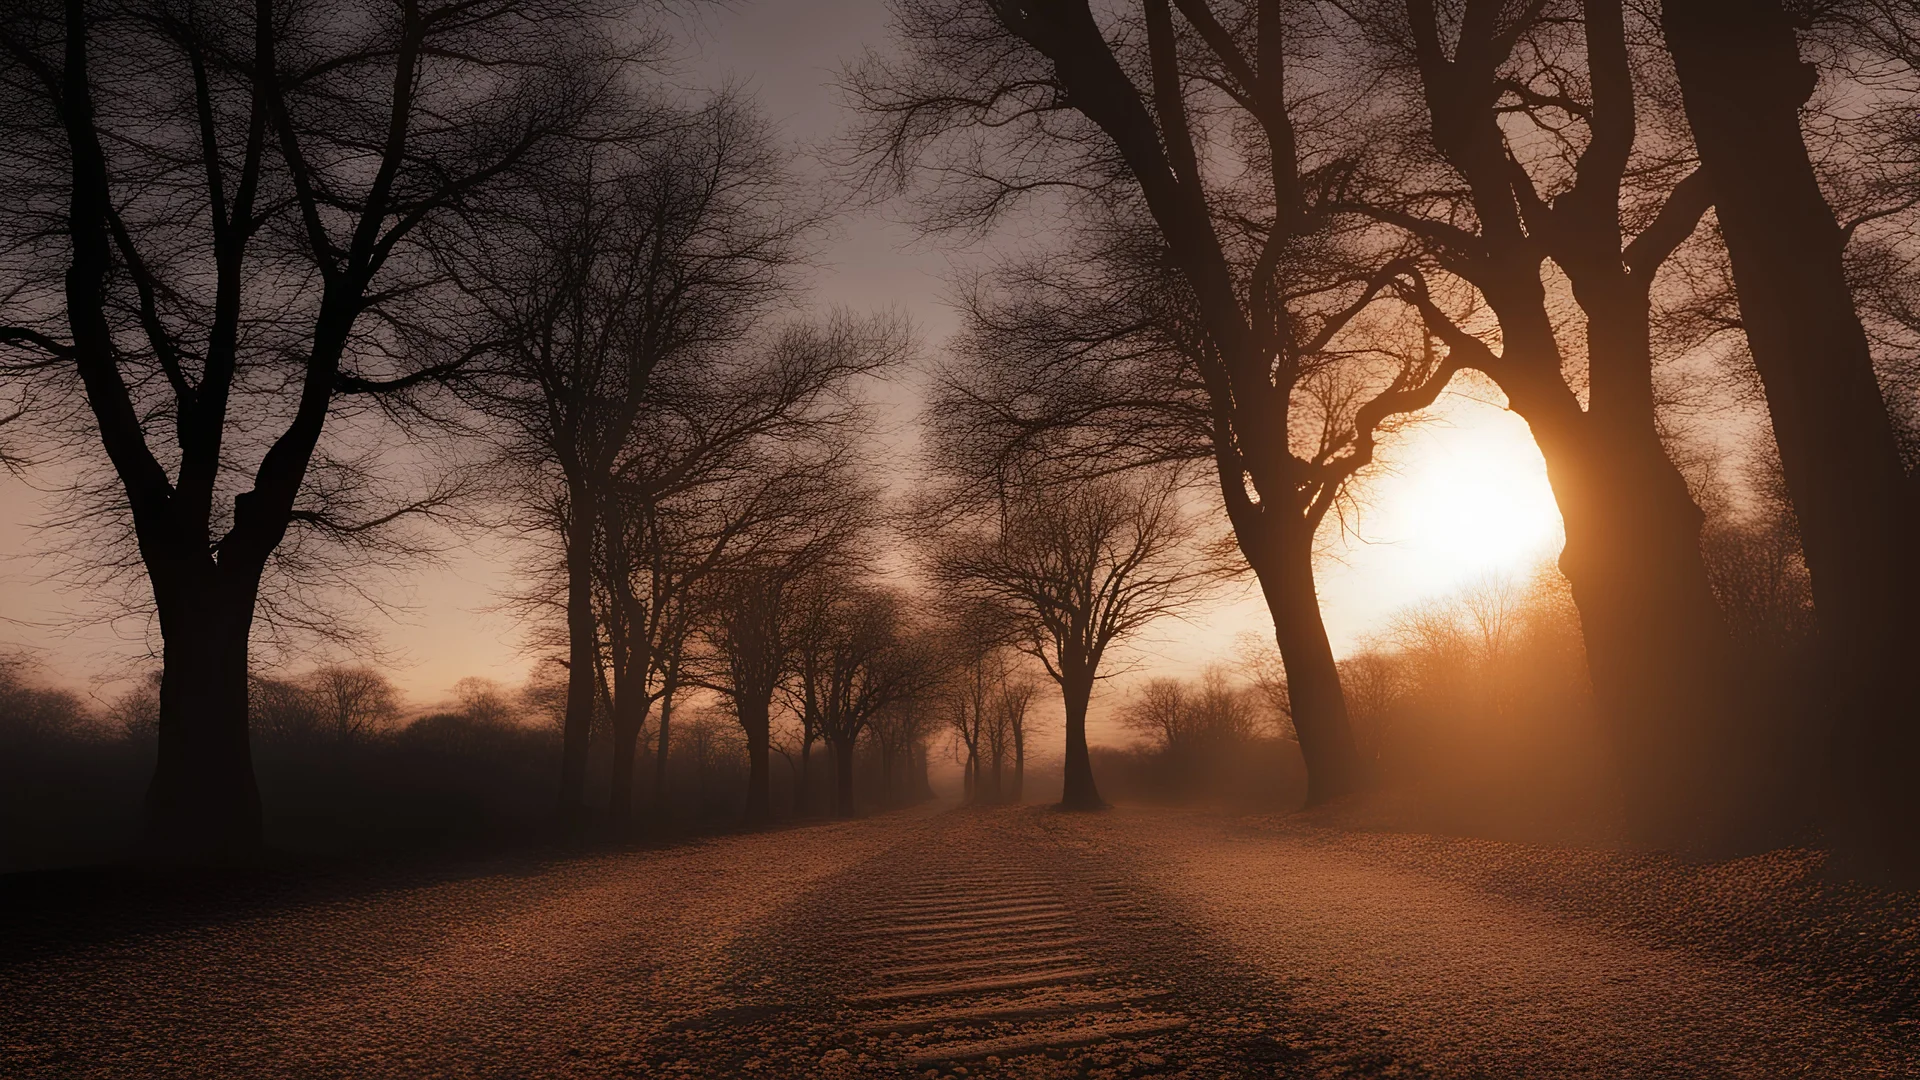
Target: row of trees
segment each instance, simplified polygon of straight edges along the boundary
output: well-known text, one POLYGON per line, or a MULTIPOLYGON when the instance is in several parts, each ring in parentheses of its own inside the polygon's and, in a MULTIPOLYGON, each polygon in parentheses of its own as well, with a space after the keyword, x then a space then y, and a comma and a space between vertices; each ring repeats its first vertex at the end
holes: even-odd
POLYGON ((855 746, 874 745, 889 794, 907 791, 939 717, 964 747, 973 789, 994 792, 1027 743, 1005 656, 1028 656, 1060 688, 1065 714, 1065 804, 1099 806, 1085 731, 1089 697, 1115 644, 1248 567, 1268 602, 1285 676, 1262 684, 1288 711, 1316 803, 1355 789, 1366 771, 1353 723, 1356 687, 1334 658, 1316 596, 1314 554, 1382 444, 1458 378, 1488 381, 1528 423, 1545 458, 1568 538, 1560 563, 1640 839, 1691 845, 1729 844, 1777 797, 1758 752, 1746 598, 1717 577, 1691 437, 1674 402, 1727 403, 1749 379, 1760 392, 1793 528, 1754 559, 1804 563, 1817 633, 1819 694, 1794 722, 1829 746, 1827 821, 1865 869, 1920 868, 1920 728, 1898 678, 1916 647, 1915 483, 1902 434, 1914 413, 1904 227, 1914 210, 1909 101, 1920 89, 1919 18, 1904 4, 1849 0, 1789 14, 1778 0, 1670 0, 1655 14, 1612 0, 1387 0, 1352 5, 1238 0, 900 0, 901 53, 860 64, 846 80, 864 119, 850 155, 876 185, 913 188, 931 231, 978 232, 1037 205, 1045 237, 961 283, 965 330, 934 383, 926 483, 901 520, 887 520, 861 462, 874 430, 860 388, 911 355, 896 320, 796 313, 798 275, 823 219, 754 113, 726 94, 690 103, 647 86, 652 40, 624 7, 585 0, 187 4, 161 0, 24 0, 0 13, 5 325, 9 429, 39 423, 47 446, 96 440, 112 471, 74 519, 104 522, 147 585, 164 656, 148 832, 161 849, 212 856, 256 847, 261 818, 249 747, 258 623, 327 633, 329 596, 379 600, 366 567, 424 551, 418 525, 479 504, 501 510, 535 556, 522 607, 565 663, 558 808, 571 829, 586 827, 594 731, 607 733, 612 827, 631 822, 642 748, 668 767, 676 697, 718 695, 743 732, 750 819, 770 817, 772 753, 808 777, 816 741, 834 754, 839 809, 852 809, 855 746), (870 554, 890 527, 905 537, 935 596, 890 584, 870 554), (1822 85, 1867 104, 1821 126, 1822 85))
MULTIPOLYGON (((749 762, 747 817, 768 819, 776 717, 792 716, 801 801, 816 741, 833 751, 840 810, 852 810, 855 744, 871 739, 887 774, 925 756, 933 688, 968 663, 977 670, 969 746, 994 772, 1025 757, 1024 712, 1010 689, 980 710, 982 652, 955 661, 951 633, 908 617, 904 594, 877 581, 868 554, 882 522, 859 460, 871 428, 859 387, 904 360, 910 341, 897 320, 795 316, 796 280, 822 216, 786 172, 781 151, 752 111, 725 94, 691 105, 649 92, 642 75, 652 41, 632 41, 620 8, 579 3, 235 5, 52 1, 7 10, 9 321, 2 335, 16 377, 77 408, 47 411, 45 435, 70 440, 96 431, 113 469, 112 517, 126 522, 151 592, 163 653, 148 837, 159 849, 214 856, 255 847, 261 819, 249 738, 261 726, 329 729, 342 740, 394 718, 390 690, 363 669, 325 668, 297 684, 255 675, 256 621, 324 630, 327 590, 379 601, 360 573, 370 557, 422 553, 410 523, 478 505, 502 508, 541 568, 520 605, 565 660, 559 812, 576 831, 589 822, 588 759, 597 727, 611 740, 607 815, 617 833, 631 823, 642 746, 663 793, 677 695, 719 695, 740 724, 749 762), (449 441, 480 462, 452 481, 421 451, 449 441)), ((1096 805, 1084 734, 1086 703, 1107 646, 1177 603, 1194 573, 1166 561, 1185 536, 1170 486, 1081 485, 1056 504, 1051 481, 1002 503, 997 526, 949 514, 932 525, 926 557, 939 583, 1000 628, 980 640, 1037 655, 1067 695, 1069 803, 1096 805)), ((985 508, 956 494, 943 507, 985 508)))
POLYGON ((44 378, 44 419, 54 438, 95 437, 111 467, 112 505, 144 572, 163 651, 157 760, 147 798, 150 840, 158 849, 199 856, 244 852, 259 845, 261 814, 249 747, 249 649, 261 608, 298 620, 303 592, 364 589, 363 562, 386 542, 408 547, 407 522, 446 508, 450 492, 438 484, 404 485, 406 447, 448 377, 499 346, 464 276, 464 250, 566 175, 585 147, 655 133, 666 123, 631 92, 630 62, 648 49, 620 21, 624 9, 592 2, 207 4, 48 0, 8 5, 0 17, 0 94, 4 95, 6 326, 0 332, 16 374, 44 378), (314 563, 300 536, 342 539, 359 558, 314 563))
POLYGON ((1900 354, 1871 348, 1869 325, 1903 331, 1898 264, 1848 264, 1884 223, 1909 217, 1915 13, 1906 4, 1838 3, 1791 16, 1778 0, 1673 0, 1651 13, 1614 0, 1412 0, 1330 5, 1254 0, 1150 0, 1095 9, 1081 0, 911 0, 896 6, 901 57, 869 59, 849 79, 867 121, 857 152, 873 178, 915 190, 930 230, 978 232, 1039 200, 1059 242, 1001 262, 967 291, 968 336, 941 403, 973 452, 958 459, 984 479, 1037 457, 1100 473, 1175 459, 1210 463, 1239 548, 1269 600, 1315 802, 1352 789, 1359 775, 1349 702, 1320 618, 1311 560, 1324 523, 1384 435, 1465 371, 1491 382, 1529 425, 1546 461, 1567 534, 1559 567, 1571 584, 1592 682, 1627 783, 1633 832, 1646 841, 1712 846, 1731 842, 1773 794, 1728 751, 1753 739, 1737 647, 1702 553, 1702 509, 1682 467, 1673 398, 1727 402, 1748 372, 1760 386, 1810 572, 1822 646, 1822 706, 1800 722, 1830 726, 1829 825, 1865 868, 1920 867, 1920 804, 1906 778, 1920 761, 1920 726, 1893 681, 1915 652, 1914 483, 1898 436, 1913 387, 1883 372, 1900 354), (1802 114, 1822 79, 1876 107, 1814 155, 1802 114), (1684 378, 1674 360, 1707 351, 1729 362, 1721 379, 1684 378))
POLYGON ((252 647, 261 625, 327 634, 339 600, 383 602, 364 571, 382 556, 416 560, 428 547, 416 524, 480 506, 503 511, 545 568, 521 602, 566 656, 560 810, 572 828, 585 824, 588 747, 598 714, 612 735, 612 817, 629 821, 637 749, 651 724, 657 778, 664 778, 676 692, 724 694, 744 730, 752 768, 749 816, 766 817, 772 697, 799 671, 807 750, 822 737, 844 758, 896 700, 911 668, 897 597, 864 583, 872 494, 856 467, 867 422, 858 384, 900 362, 908 341, 895 321, 794 316, 795 279, 822 215, 802 198, 761 121, 725 94, 689 105, 645 85, 659 44, 617 3, 197 4, 48 0, 5 11, 7 325, 0 331, 15 386, 37 388, 44 446, 97 437, 113 470, 101 500, 138 562, 102 551, 97 562, 144 571, 163 655, 147 839, 158 849, 198 857, 246 852, 259 844, 261 816, 249 742, 254 727, 318 710, 334 727, 357 728, 392 703, 363 702, 342 668, 298 686, 255 677, 252 647))

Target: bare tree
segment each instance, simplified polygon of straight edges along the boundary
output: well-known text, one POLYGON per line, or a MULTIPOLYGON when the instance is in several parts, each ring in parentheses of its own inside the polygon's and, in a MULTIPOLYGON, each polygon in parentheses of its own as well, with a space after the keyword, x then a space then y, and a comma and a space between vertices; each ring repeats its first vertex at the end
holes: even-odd
POLYGON ((1355 8, 1386 98, 1403 104, 1357 172, 1345 204, 1422 242, 1431 282, 1403 294, 1458 365, 1487 375, 1528 423, 1546 462, 1567 538, 1559 561, 1578 603, 1596 692, 1611 719, 1636 834, 1645 840, 1686 844, 1724 844, 1759 797, 1722 751, 1742 738, 1730 638, 1713 596, 1700 545, 1702 514, 1663 439, 1654 360, 1690 343, 1654 340, 1655 279, 1689 240, 1711 202, 1710 183, 1668 131, 1656 55, 1638 44, 1650 28, 1619 0, 1509 4, 1494 0, 1390 0, 1355 8))
POLYGON ((1149 741, 1163 752, 1178 752, 1189 740, 1193 709, 1187 684, 1182 679, 1162 677, 1147 681, 1136 690, 1132 698, 1120 711, 1120 721, 1124 727, 1149 741))
POLYGON ((724 664, 722 686, 733 707, 734 714, 745 735, 749 759, 749 771, 746 816, 750 823, 763 823, 771 818, 770 745, 773 701, 786 670, 790 644, 783 631, 783 618, 793 576, 785 566, 745 570, 729 576, 727 589, 708 632, 724 664))
POLYGON ((324 724, 334 741, 344 744, 361 740, 384 731, 398 721, 401 709, 398 690, 383 674, 366 665, 328 665, 315 670, 304 679, 307 691, 315 700, 324 724))
MULTIPOLYGON (((1666 0, 1662 23, 1733 268, 1742 322, 1762 384, 1810 568, 1830 675, 1825 689, 1834 710, 1841 772, 1836 783, 1846 841, 1870 872, 1920 875, 1920 795, 1911 779, 1920 762, 1920 719, 1905 683, 1920 641, 1920 569, 1912 555, 1920 529, 1920 491, 1902 458, 1899 436, 1846 273, 1844 252, 1859 220, 1843 228, 1822 189, 1803 135, 1800 111, 1816 87, 1818 72, 1801 58, 1793 22, 1780 0, 1717 3, 1706 0, 1666 0)), ((1920 59, 1920 12, 1907 2, 1855 4, 1861 25, 1910 64, 1920 59)))
POLYGON ((771 818, 770 742, 775 698, 791 678, 799 684, 803 763, 810 754, 811 733, 828 736, 826 682, 831 673, 821 667, 820 641, 835 632, 835 595, 850 573, 863 566, 862 542, 876 524, 877 493, 858 479, 836 455, 848 448, 846 427, 828 427, 833 459, 805 459, 785 484, 771 488, 778 512, 767 519, 763 533, 747 554, 717 578, 703 633, 716 659, 716 673, 703 684, 727 697, 746 735, 750 763, 747 813, 750 821, 763 822, 771 818))
POLYGON ((835 813, 848 817, 855 813, 855 750, 883 713, 898 708, 925 691, 937 669, 918 638, 910 632, 901 597, 888 589, 851 583, 842 587, 817 593, 812 599, 814 633, 794 644, 800 670, 813 673, 820 729, 835 757, 835 813))
POLYGON ((684 650, 702 619, 702 583, 737 566, 770 577, 721 606, 719 642, 766 654, 750 662, 744 653, 728 652, 730 674, 719 686, 749 690, 750 816, 762 821, 768 784, 766 731, 760 727, 759 695, 783 679, 785 655, 780 643, 780 581, 839 554, 863 515, 849 504, 865 491, 848 473, 865 433, 867 411, 854 383, 897 364, 909 340, 896 322, 837 317, 824 326, 795 325, 779 328, 762 348, 737 346, 720 363, 678 363, 655 379, 648 406, 614 472, 612 497, 603 504, 599 571, 607 601, 603 615, 615 676, 613 813, 622 824, 629 815, 633 753, 649 706, 679 680, 684 650), (755 630, 738 619, 771 620, 755 630))
POLYGON ((1225 669, 1214 665, 1203 673, 1197 686, 1185 679, 1157 678, 1146 682, 1119 714, 1123 725, 1148 739, 1159 752, 1173 758, 1188 757, 1205 749, 1240 746, 1258 735, 1262 728, 1256 707, 1258 690, 1232 682, 1225 669))
POLYGON ((532 504, 548 509, 540 523, 561 549, 570 678, 560 789, 561 817, 578 825, 584 812, 586 764, 598 662, 610 661, 610 703, 627 761, 650 704, 652 610, 634 589, 647 567, 641 553, 650 525, 646 503, 709 475, 708 460, 748 439, 764 404, 748 392, 716 397, 715 390, 765 358, 742 359, 732 351, 771 305, 789 294, 802 240, 815 219, 799 209, 779 156, 758 118, 724 95, 696 110, 656 109, 634 120, 637 131, 558 157, 511 227, 459 237, 447 243, 464 285, 504 344, 486 378, 473 380, 476 404, 505 422, 502 463, 522 469, 532 504), (716 425, 702 425, 688 406, 701 395, 722 414, 716 425), (676 460, 652 440, 668 434, 678 437, 676 460), (631 522, 618 518, 637 496, 642 500, 631 522), (603 623, 612 639, 605 657, 598 646, 603 623), (596 577, 606 601, 597 615, 593 596, 596 577))
POLYGON ((811 761, 813 744, 826 738, 824 710, 830 652, 823 646, 832 628, 834 596, 846 584, 843 576, 834 572, 808 574, 790 600, 782 629, 792 646, 788 688, 791 709, 800 727, 799 771, 796 777, 796 813, 805 814, 811 811, 811 761))
POLYGON ((1037 735, 1031 707, 1039 686, 1029 677, 1018 673, 1004 677, 992 706, 1009 733, 1012 755, 1012 778, 1004 798, 1017 805, 1023 801, 1027 749, 1030 739, 1037 735))
POLYGON ((401 511, 352 520, 321 500, 330 452, 322 437, 371 396, 405 394, 458 367, 477 346, 448 314, 439 271, 423 253, 421 240, 449 216, 483 217, 492 196, 570 138, 586 135, 620 77, 593 18, 607 10, 574 1, 376 5, 344 0, 308 4, 204 7, 74 1, 10 5, 0 23, 4 62, 8 247, 36 251, 38 283, 7 289, 5 345, 55 359, 45 371, 76 377, 121 490, 150 583, 165 649, 159 751, 148 799, 150 841, 193 856, 244 851, 259 844, 261 817, 248 744, 248 646, 265 575, 291 529, 362 535, 401 511))
MULTIPOLYGON (((658 681, 655 696, 658 706, 658 716, 653 743, 654 801, 656 814, 664 819, 670 808, 669 769, 675 703, 688 679, 689 653, 699 632, 699 619, 706 614, 703 595, 683 590, 681 595, 665 600, 667 612, 662 618, 659 638, 654 651, 654 667, 658 681)), ((616 767, 618 767, 619 741, 615 738, 616 767)))
POLYGON ((980 603, 976 597, 948 595, 945 606, 950 610, 943 630, 944 673, 941 692, 945 726, 963 757, 963 794, 966 801, 996 802, 1000 794, 997 783, 988 787, 985 766, 991 759, 989 745, 996 722, 995 697, 1003 682, 1006 667, 1003 654, 1017 628, 996 605, 980 603))
MULTIPOLYGON (((820 673, 818 669, 819 654, 805 650, 797 650, 785 687, 788 697, 788 710, 797 726, 795 753, 797 757, 794 780, 794 813, 799 818, 813 813, 815 808, 812 790, 812 757, 814 745, 825 737, 820 722, 820 673)), ((811 605, 799 604, 791 614, 795 624, 805 626, 812 616, 811 605)))
POLYGON ((1086 718, 1091 694, 1109 647, 1156 620, 1181 610, 1206 592, 1219 575, 1195 550, 1195 526, 1180 508, 1180 486, 1168 476, 1138 475, 1050 484, 1040 476, 1006 492, 993 517, 985 522, 961 521, 934 542, 926 556, 932 578, 958 596, 1001 609, 1017 628, 1017 647, 1038 659, 1061 690, 1066 711, 1064 808, 1093 809, 1103 805, 1094 782, 1086 737, 1086 718))
MULTIPOLYGON (((922 796, 914 770, 916 761, 921 760, 932 717, 931 695, 908 691, 878 713, 870 725, 874 745, 879 751, 881 770, 881 800, 884 805, 901 805, 918 800, 922 796)), ((909 648, 926 649, 925 656, 932 657, 932 651, 925 641, 910 643, 909 648)))
POLYGON ((1376 431, 1392 417, 1430 405, 1453 372, 1453 359, 1369 321, 1375 302, 1401 288, 1400 261, 1341 227, 1337 198, 1348 172, 1338 144, 1367 110, 1359 83, 1303 89, 1289 67, 1316 59, 1311 19, 1277 5, 1147 0, 1094 10, 1083 0, 917 0, 895 5, 905 64, 872 59, 850 78, 856 101, 871 117, 860 148, 879 175, 929 178, 930 225, 977 231, 1036 195, 1065 210, 1071 245, 1094 255, 1017 269, 977 309, 975 340, 1011 344, 1019 362, 997 365, 1035 375, 1007 393, 980 395, 966 378, 955 398, 973 397, 1015 431, 1096 425, 1094 471, 1173 456, 1209 462, 1241 552, 1260 580, 1295 690, 1298 727, 1316 801, 1343 794, 1359 782, 1346 708, 1312 580, 1317 535, 1353 475, 1373 461, 1376 431))
POLYGON ((984 664, 970 664, 950 673, 946 695, 946 727, 955 743, 954 750, 961 758, 963 799, 969 803, 982 800, 981 753, 986 713, 986 690, 981 672, 984 664))
MULTIPOLYGON (((1238 649, 1239 667, 1278 724, 1284 738, 1293 738, 1291 696, 1283 659, 1271 645, 1249 634, 1241 638, 1238 649)), ((1347 686, 1349 697, 1354 693, 1353 687, 1347 686)))

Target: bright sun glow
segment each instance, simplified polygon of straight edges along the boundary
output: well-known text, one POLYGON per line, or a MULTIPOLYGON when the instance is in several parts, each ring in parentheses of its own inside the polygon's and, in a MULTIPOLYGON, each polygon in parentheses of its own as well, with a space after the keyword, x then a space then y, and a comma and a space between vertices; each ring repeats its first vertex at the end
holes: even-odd
POLYGON ((1335 559, 1321 571, 1321 598, 1337 651, 1343 652, 1405 604, 1446 592, 1491 575, 1525 576, 1540 562, 1557 554, 1562 542, 1561 524, 1542 459, 1524 422, 1503 408, 1459 394, 1450 394, 1437 406, 1433 420, 1403 435, 1388 450, 1387 461, 1407 464, 1372 478, 1363 491, 1364 507, 1352 536, 1331 538, 1335 559))
MULTIPOLYGON (((1501 407, 1460 394, 1448 394, 1437 404, 1432 418, 1386 446, 1383 458, 1393 469, 1372 476, 1360 492, 1364 507, 1347 535, 1337 535, 1333 524, 1323 536, 1330 553, 1317 569, 1321 608, 1337 655, 1347 655, 1386 625, 1396 611, 1423 599, 1444 594, 1491 575, 1526 576, 1541 561, 1557 555, 1562 541, 1561 524, 1540 454, 1525 423, 1501 407)), ((1273 628, 1265 605, 1250 582, 1241 596, 1186 621, 1170 622, 1144 634, 1143 649, 1162 668, 1191 671, 1232 656, 1240 635, 1269 639, 1273 628)))
POLYGON ((1519 418, 1483 405, 1470 405, 1447 426, 1431 427, 1408 438, 1404 455, 1416 463, 1397 475, 1383 477, 1373 485, 1373 513, 1361 519, 1362 537, 1394 544, 1408 562, 1407 571, 1440 587, 1491 572, 1510 572, 1523 569, 1559 545, 1561 526, 1540 456, 1519 418))

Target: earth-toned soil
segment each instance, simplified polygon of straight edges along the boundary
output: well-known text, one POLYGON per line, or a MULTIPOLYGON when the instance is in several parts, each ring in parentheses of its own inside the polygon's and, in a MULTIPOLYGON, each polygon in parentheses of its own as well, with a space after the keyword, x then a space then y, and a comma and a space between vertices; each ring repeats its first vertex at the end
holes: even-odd
POLYGON ((1298 822, 1138 809, 1072 816, 1032 807, 903 814, 645 851, 560 860, 505 859, 345 886, 291 888, 194 918, 192 904, 125 895, 66 918, 25 905, 0 942, 0 1076, 11 1077, 1113 1077, 1920 1077, 1920 1030, 1911 1017, 1920 921, 1912 897, 1821 886, 1805 852, 1704 869, 1637 856, 1311 828, 1298 822))

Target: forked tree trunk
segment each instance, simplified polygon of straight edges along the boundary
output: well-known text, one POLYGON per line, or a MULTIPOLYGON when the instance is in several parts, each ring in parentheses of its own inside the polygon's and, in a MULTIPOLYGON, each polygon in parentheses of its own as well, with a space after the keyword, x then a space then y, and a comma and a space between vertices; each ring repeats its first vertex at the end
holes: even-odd
POLYGON ((1065 759, 1061 808, 1071 810, 1095 810, 1104 808, 1105 804, 1099 795, 1093 775, 1086 733, 1086 720, 1092 690, 1093 674, 1089 666, 1084 664, 1063 665, 1061 686, 1065 711, 1065 759))
POLYGON ((1312 537, 1307 527, 1269 529, 1269 544, 1241 543, 1257 576, 1275 625, 1276 641, 1284 664, 1293 722, 1308 775, 1307 804, 1317 805, 1357 790, 1363 779, 1337 667, 1320 609, 1312 561, 1312 537))
POLYGON ((164 642, 157 762, 146 796, 148 844, 160 855, 198 860, 243 857, 257 850, 262 842, 262 809, 250 756, 248 693, 249 637, 259 577, 236 583, 217 572, 195 575, 159 570, 151 572, 164 642))
POLYGON ((1665 847, 1723 848, 1736 842, 1743 813, 1750 810, 1750 778, 1733 762, 1749 750, 1750 733, 1738 732, 1733 695, 1730 640, 1699 550, 1702 515, 1661 441, 1656 427, 1645 303, 1624 291, 1575 283, 1590 326, 1590 406, 1584 410, 1552 359, 1561 355, 1546 306, 1537 253, 1515 245, 1479 283, 1501 325, 1503 361, 1491 374, 1508 398, 1509 407, 1527 422, 1545 463, 1566 539, 1559 563, 1578 609, 1594 695, 1611 733, 1629 828, 1638 841, 1665 847))
POLYGON ((1813 86, 1814 71, 1800 60, 1794 31, 1777 0, 1666 0, 1663 23, 1703 166, 1708 170, 1754 362, 1763 383, 1787 485, 1798 519, 1820 624, 1835 737, 1833 794, 1843 843, 1868 873, 1920 874, 1920 728, 1909 680, 1920 646, 1920 569, 1915 562, 1920 516, 1842 263, 1846 238, 1819 186, 1802 135, 1799 112, 1813 86))

